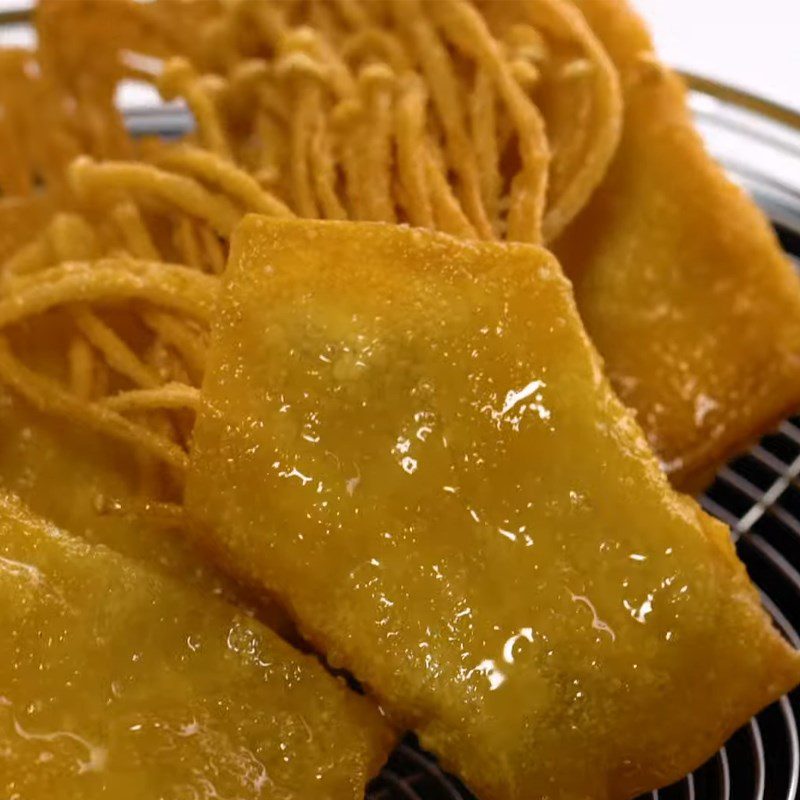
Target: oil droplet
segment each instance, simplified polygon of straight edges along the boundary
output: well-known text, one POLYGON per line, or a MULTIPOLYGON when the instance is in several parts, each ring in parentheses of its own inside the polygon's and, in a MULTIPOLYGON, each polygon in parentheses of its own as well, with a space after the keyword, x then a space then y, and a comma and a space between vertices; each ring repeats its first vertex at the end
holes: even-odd
POLYGON ((515 645, 521 640, 527 641, 531 643, 534 641, 533 627, 522 627, 518 633, 508 638, 505 643, 503 649, 503 660, 509 664, 513 664, 515 659, 515 645))
POLYGON ((417 460, 410 456, 406 456, 401 460, 401 465, 404 471, 409 474, 413 474, 417 469, 418 464, 417 460))
POLYGON ((56 731, 45 733, 34 733, 26 730, 15 718, 13 723, 16 734, 27 741, 35 741, 52 742, 62 739, 71 740, 78 743, 86 749, 88 756, 86 760, 78 760, 78 770, 79 774, 100 772, 104 770, 107 762, 108 752, 106 748, 92 743, 80 736, 70 731, 56 731))
POLYGON ((572 602, 577 602, 586 606, 592 614, 592 627, 593 629, 607 633, 610 637, 612 641, 616 641, 616 635, 607 623, 600 619, 594 605, 588 597, 574 594, 570 591, 572 602))
POLYGON ((494 691, 500 687, 506 680, 506 675, 496 667, 494 660, 490 659, 485 659, 467 673, 467 677, 477 674, 485 677, 489 684, 489 690, 494 691))

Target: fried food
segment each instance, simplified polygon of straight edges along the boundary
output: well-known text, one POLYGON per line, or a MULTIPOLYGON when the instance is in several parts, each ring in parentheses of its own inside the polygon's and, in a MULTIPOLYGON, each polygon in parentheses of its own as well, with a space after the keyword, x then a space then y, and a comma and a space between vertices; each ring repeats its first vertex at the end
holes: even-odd
POLYGON ((33 195, 29 197, 5 197, 0 200, 0 261, 4 262, 17 251, 32 240, 45 226, 52 212, 51 204, 45 195, 33 195))
MULTIPOLYGON (((89 541, 104 544, 121 553, 146 561, 152 566, 216 592, 235 595, 232 585, 195 553, 195 549, 173 530, 183 524, 182 516, 173 512, 180 507, 158 503, 165 498, 164 477, 149 471, 146 477, 151 485, 142 486, 143 473, 134 454, 110 448, 105 437, 65 426, 57 419, 36 410, 4 386, 0 390, 0 487, 20 497, 35 513, 89 541), (151 516, 114 513, 118 504, 129 511, 136 509, 139 497, 150 497, 151 516)), ((59 249, 65 243, 64 235, 40 236, 53 212, 53 202, 44 194, 7 198, 0 201, 0 257, 4 260, 32 243, 27 252, 28 260, 59 249)), ((41 362, 51 343, 27 336, 23 348, 28 363, 41 362)), ((50 233, 63 234, 69 225, 51 225, 50 233)), ((44 360, 52 360, 52 354, 46 354, 44 360)), ((55 336, 64 334, 62 326, 55 336)))
POLYGON ((334 666, 346 667, 373 693, 395 722, 415 729, 423 741, 484 800, 531 798, 625 798, 676 779, 705 760, 749 716, 800 681, 800 658, 773 629, 722 525, 670 488, 633 418, 613 394, 578 317, 568 282, 549 253, 533 246, 476 243, 389 225, 278 220, 249 216, 236 232, 213 336, 187 486, 186 507, 206 525, 205 540, 238 573, 275 591, 295 616, 301 630, 334 666))
MULTIPOLYGON (((60 417, 50 414, 46 403, 38 409, 9 387, 0 387, 0 488, 17 496, 36 514, 91 543, 102 544, 126 556, 143 562, 150 568, 192 584, 200 590, 256 610, 260 619, 295 642, 297 635, 284 613, 270 596, 241 587, 213 566, 185 533, 186 519, 180 500, 181 487, 175 484, 170 470, 141 448, 115 447, 107 436, 80 426, 64 424, 60 417)), ((32 326, 21 325, 14 335, 14 348, 24 354, 24 363, 0 352, 0 371, 11 366, 33 377, 38 370, 48 375, 66 367, 81 379, 72 381, 76 392, 86 383, 88 390, 105 374, 89 352, 72 346, 69 365, 58 365, 62 340, 70 338, 73 322, 69 315, 50 314, 32 326)), ((118 393, 117 398, 142 398, 142 391, 118 393)), ((159 413, 135 406, 130 410, 135 414, 159 413)), ((31 377, 34 387, 42 384, 31 377)))
POLYGON ((196 581, 210 590, 226 584, 176 531, 184 524, 183 515, 173 512, 180 507, 152 502, 152 515, 144 507, 141 514, 116 513, 118 503, 121 511, 133 511, 140 507, 136 499, 146 492, 157 493, 155 487, 141 487, 139 465, 127 451, 109 447, 105 437, 70 428, 30 407, 24 400, 4 388, 0 392, 0 486, 21 498, 34 513, 91 542, 103 544, 127 556, 148 561, 151 565, 187 581, 196 581))
POLYGON ((540 0, 526 5, 517 23, 492 32, 486 15, 466 0, 397 0, 340 5, 259 0, 226 4, 116 1, 83 3, 44 0, 37 14, 43 62, 70 87, 88 71, 95 81, 131 77, 153 84, 167 100, 183 96, 196 119, 195 141, 209 151, 233 161, 270 189, 297 215, 310 218, 363 219, 405 222, 468 237, 525 241, 551 240, 572 221, 602 178, 619 140, 622 111, 618 75, 596 37, 568 0, 540 0))
POLYGON ((93 77, 84 73, 78 92, 70 92, 62 85, 55 72, 44 65, 41 51, 22 48, 0 48, 0 142, 2 149, 0 160, 0 188, 5 197, 29 197, 40 193, 44 187, 51 196, 65 202, 63 180, 67 166, 72 159, 86 152, 101 157, 119 157, 131 154, 130 141, 125 132, 123 120, 110 91, 100 94, 89 90, 93 77))
MULTIPOLYGON (((625 7, 605 0, 528 0, 516 3, 415 0, 343 4, 259 2, 48 0, 37 11, 39 50, 35 55, 10 52, 0 64, 8 75, 9 153, 29 139, 37 147, 18 161, 9 157, 2 186, 30 192, 31 174, 41 172, 69 212, 88 201, 90 226, 100 241, 93 258, 117 254, 223 272, 230 233, 244 211, 313 218, 384 220, 444 231, 460 237, 553 243, 576 285, 581 311, 624 401, 638 411, 640 423, 676 484, 696 489, 721 460, 800 403, 799 348, 800 290, 763 219, 707 158, 691 125, 677 79, 658 63, 644 28, 625 7), (110 98, 124 77, 151 83, 165 99, 183 98, 195 117, 196 131, 177 144, 129 139, 110 98), (19 85, 37 91, 65 145, 51 151, 32 122, 19 85), (624 127, 625 140, 611 175, 607 175, 624 127), (71 158, 86 150, 101 161, 80 159, 67 168, 71 158), (765 320, 781 320, 768 331, 765 320)), ((171 374, 156 386, 126 386, 159 392, 122 399, 124 410, 72 407, 52 385, 47 408, 127 442, 146 441, 153 457, 183 471, 187 440, 141 420, 131 429, 131 403, 176 404, 199 379, 171 374)), ((30 400, 42 395, 10 361, 0 376, 30 400)), ((32 269, 65 261, 51 248, 47 259, 35 247, 10 261, 32 269)), ((194 351, 205 352, 202 333, 194 351)))
POLYGON ((100 547, 88 546, 29 514, 22 506, 4 496, 0 501, 0 647, 4 655, 0 668, 0 792, 7 797, 110 797, 117 798, 219 796, 245 798, 361 800, 366 782, 385 756, 392 737, 371 705, 326 673, 313 657, 298 654, 266 628, 229 606, 160 577, 100 547))
MULTIPOLYGON (((798 289, 760 216, 710 165, 687 121, 681 90, 655 59, 640 23, 611 0, 338 0, 334 3, 272 0, 43 0, 36 13, 37 48, 0 51, 0 484, 91 543, 88 549, 46 531, 0 541, 18 553, 0 557, 0 598, 26 627, 0 628, 0 637, 25 636, 6 672, 21 695, 0 706, 0 754, 11 741, 13 787, 71 791, 54 777, 65 772, 83 797, 105 790, 121 796, 171 792, 182 780, 216 780, 196 790, 285 797, 355 797, 389 740, 374 713, 277 642, 282 668, 275 673, 269 634, 207 599, 211 592, 244 601, 189 545, 183 482, 191 465, 187 505, 207 526, 201 539, 245 584, 276 592, 318 650, 365 682, 397 725, 411 727, 485 798, 620 798, 674 779, 704 758, 746 717, 798 681, 798 659, 771 630, 723 529, 666 486, 634 422, 606 385, 557 264, 541 250, 498 242, 555 243, 576 282, 581 308, 622 392, 676 482, 689 485, 741 441, 795 402, 800 365, 798 289), (114 99, 127 78, 187 105, 195 128, 177 141, 131 137, 114 99), (140 669, 116 658, 123 624, 152 631, 132 710, 126 696, 84 693, 140 669), (247 220, 226 275, 230 240, 248 211, 282 219, 381 220, 452 234, 475 245, 397 227, 247 220), (263 694, 318 716, 289 730, 301 745, 285 749, 263 694), (31 703, 22 666, 37 659, 53 683, 51 708, 31 703), (186 640, 198 627, 217 645, 183 654, 161 635, 166 625, 186 640), (175 738, 196 688, 208 726, 175 738), (59 599, 90 586, 66 612, 37 581, 52 566, 59 599), (139 742, 129 717, 147 713, 153 738, 139 742), (226 654, 217 634, 245 625, 231 647, 247 664, 226 654), (148 571, 153 567, 196 585, 180 590, 148 571), (70 689, 63 674, 85 660, 92 666, 70 689), (178 666, 199 672, 172 692, 178 666), (315 782, 317 766, 329 764, 330 790, 315 782), (148 565, 137 566, 96 547, 98 542, 148 565), (68 644, 32 634, 66 629, 68 644), (117 765, 128 760, 136 776, 126 783, 117 765)), ((270 606, 267 622, 290 638, 295 630, 270 606)))
POLYGON ((637 411, 639 422, 674 483, 697 490, 722 461, 800 405, 800 283, 763 215, 741 189, 733 185, 708 155, 691 122, 681 81, 658 61, 643 23, 618 0, 582 0, 576 2, 619 69, 624 89, 625 111, 622 140, 607 177, 585 210, 554 247, 574 285, 580 313, 621 399, 637 411))
MULTIPOLYGON (((8 104, 16 141, 36 144, 24 160, 8 160, 22 192, 43 179, 57 211, 45 230, 6 260, 0 274, 0 379, 40 411, 109 437, 156 463, 149 473, 168 471, 168 484, 182 485, 205 355, 208 314, 174 303, 184 297, 175 277, 210 296, 225 265, 231 231, 247 210, 282 217, 377 219, 436 229, 466 237, 549 242, 572 221, 604 176, 622 130, 621 90, 616 70, 589 26, 567 0, 541 0, 525 6, 519 19, 505 25, 497 5, 483 11, 464 0, 406 0, 342 7, 274 2, 219 4, 209 0, 134 2, 130 0, 45 0, 36 8, 37 51, 8 54, 8 104), (179 141, 135 140, 126 133, 113 99, 125 77, 149 83, 167 100, 183 98, 195 118, 196 130, 179 141), (52 345, 50 370, 31 364, 15 328, 39 326, 54 306, 73 320, 52 345), (53 111, 53 149, 34 127, 18 83, 53 111), (138 319, 120 330, 120 316, 138 319), (160 289, 173 288, 167 304, 160 289)), ((144 502, 160 502, 159 492, 144 492, 144 502)))

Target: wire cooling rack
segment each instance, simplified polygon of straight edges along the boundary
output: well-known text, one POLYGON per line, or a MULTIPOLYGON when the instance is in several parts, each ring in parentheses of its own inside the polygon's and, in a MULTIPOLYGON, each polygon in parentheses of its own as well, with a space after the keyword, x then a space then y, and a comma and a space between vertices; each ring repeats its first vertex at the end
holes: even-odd
MULTIPOLYGON (((788 419, 751 449, 722 468, 711 486, 698 498, 706 510, 730 526, 738 553, 761 592, 763 602, 779 629, 794 646, 800 649, 800 416, 788 419)), ((746 188, 771 218, 784 248, 800 269, 800 117, 790 111, 726 87, 692 76, 686 76, 692 89, 691 101, 696 120, 711 150, 738 183, 746 188)), ((650 793, 651 800, 797 800, 800 781, 800 739, 797 722, 800 717, 800 689, 768 708, 738 731, 710 761, 674 785, 650 793)), ((456 779, 447 775, 409 738, 399 746, 378 778, 371 784, 366 800, 476 800, 456 779)))

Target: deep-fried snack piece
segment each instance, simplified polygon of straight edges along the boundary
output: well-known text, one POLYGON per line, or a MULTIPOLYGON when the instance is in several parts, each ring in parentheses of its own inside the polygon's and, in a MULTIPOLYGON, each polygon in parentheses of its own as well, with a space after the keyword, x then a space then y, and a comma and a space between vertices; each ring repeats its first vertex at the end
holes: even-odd
POLYGON ((266 628, 230 606, 159 577, 101 547, 92 547, 31 516, 19 503, 0 497, 0 664, 0 792, 3 796, 113 798, 224 796, 245 798, 361 800, 366 782, 385 754, 392 737, 370 705, 325 672, 313 657, 299 654, 266 628))
POLYGON ((680 79, 657 61, 643 23, 620 0, 580 0, 578 4, 621 71, 626 109, 622 141, 607 176, 587 208, 557 244, 556 252, 575 284, 578 306, 588 331, 606 363, 612 382, 624 402, 636 410, 640 424, 677 486, 697 489, 722 461, 777 420, 800 407, 800 284, 761 212, 709 157, 691 122, 680 79))
POLYGON ((485 800, 534 798, 623 798, 674 780, 706 759, 739 724, 800 680, 800 659, 772 629, 724 528, 668 485, 632 417, 613 394, 579 320, 568 283, 547 251, 531 246, 464 242, 427 232, 373 224, 283 221, 250 216, 236 231, 211 353, 187 489, 188 508, 208 525, 207 539, 241 574, 275 589, 296 616, 302 630, 334 665, 346 667, 373 692, 391 716, 409 727, 485 800))

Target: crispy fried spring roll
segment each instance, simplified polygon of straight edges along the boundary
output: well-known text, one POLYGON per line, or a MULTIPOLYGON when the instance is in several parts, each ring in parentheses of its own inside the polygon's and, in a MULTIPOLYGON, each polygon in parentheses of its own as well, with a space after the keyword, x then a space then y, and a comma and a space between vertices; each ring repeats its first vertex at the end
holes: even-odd
POLYGON ((19 503, 0 497, 0 725, 0 793, 4 797, 144 798, 165 797, 227 797, 290 800, 363 798, 364 785, 383 759, 393 737, 367 701, 325 672, 314 658, 297 653, 266 628, 230 606, 165 579, 101 547, 93 547, 30 515, 19 503))
POLYGON ((551 798, 624 798, 676 779, 706 759, 739 724, 800 680, 800 659, 773 629, 723 527, 670 487, 630 413, 613 394, 577 315, 569 285, 552 256, 535 246, 468 243, 426 232, 366 223, 285 222, 250 216, 236 233, 210 356, 187 491, 188 508, 207 525, 207 540, 239 573, 278 592, 308 636, 334 665, 349 668, 397 722, 410 727, 484 800, 551 798))
POLYGON ((681 80, 657 62, 646 28, 622 0, 575 0, 621 72, 626 112, 622 139, 608 175, 590 203, 557 244, 555 251, 575 284, 578 307, 589 334, 602 355, 613 384, 623 401, 637 411, 639 423, 677 486, 697 489, 723 460, 782 417, 800 408, 800 284, 763 215, 741 189, 733 185, 709 156, 692 124, 681 80))

